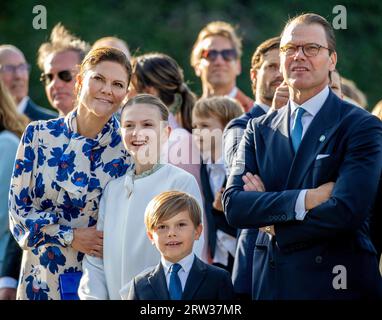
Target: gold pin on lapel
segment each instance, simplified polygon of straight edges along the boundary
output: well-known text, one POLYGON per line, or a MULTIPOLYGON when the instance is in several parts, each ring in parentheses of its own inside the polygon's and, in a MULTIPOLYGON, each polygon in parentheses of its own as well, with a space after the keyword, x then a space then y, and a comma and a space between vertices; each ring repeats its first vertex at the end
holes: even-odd
POLYGON ((321 135, 319 139, 320 143, 321 142, 325 141, 326 138, 325 135, 321 135))

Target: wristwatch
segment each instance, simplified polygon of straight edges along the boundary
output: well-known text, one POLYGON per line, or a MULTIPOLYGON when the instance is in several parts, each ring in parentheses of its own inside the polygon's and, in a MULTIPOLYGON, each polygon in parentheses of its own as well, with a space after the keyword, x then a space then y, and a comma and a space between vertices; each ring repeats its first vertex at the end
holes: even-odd
POLYGON ((66 246, 72 245, 71 244, 73 240, 74 235, 73 234, 73 229, 70 229, 66 231, 63 235, 63 239, 66 246))

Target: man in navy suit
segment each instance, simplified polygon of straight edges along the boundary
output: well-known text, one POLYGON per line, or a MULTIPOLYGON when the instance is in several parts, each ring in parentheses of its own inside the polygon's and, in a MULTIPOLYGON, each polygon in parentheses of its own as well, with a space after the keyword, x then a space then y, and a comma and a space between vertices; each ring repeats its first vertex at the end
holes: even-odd
MULTIPOLYGON (((234 119, 226 126, 223 137, 224 141, 224 152, 225 162, 228 174, 233 164, 232 163, 235 156, 241 138, 249 120, 259 117, 267 113, 271 107, 274 97, 276 97, 273 106, 279 108, 287 103, 289 94, 286 86, 280 86, 284 80, 279 69, 280 64, 279 53, 280 37, 275 37, 266 40, 258 46, 252 57, 250 75, 252 83, 253 94, 257 99, 251 110, 239 117, 234 119), (279 94, 274 95, 277 89, 279 94)), ((257 228, 241 229, 239 234, 238 239, 232 274, 232 278, 235 291, 241 299, 251 299, 252 262, 258 230, 257 228)))
POLYGON ((287 106, 273 113, 250 121, 240 144, 236 160, 238 165, 231 174, 223 199, 228 221, 234 226, 261 228, 266 231, 269 239, 263 259, 265 263, 258 270, 254 264, 253 299, 343 299, 382 298, 382 282, 378 267, 375 248, 369 237, 369 221, 372 216, 382 169, 382 126, 380 121, 365 111, 340 99, 328 88, 330 71, 334 71, 337 60, 334 32, 330 24, 321 16, 314 14, 304 14, 289 21, 282 32, 280 47, 280 63, 284 79, 289 87, 290 99, 287 106))
POLYGON ((29 75, 29 64, 27 63, 23 53, 16 47, 12 45, 0 45, 0 78, 8 89, 15 101, 19 112, 24 114, 32 120, 45 120, 57 117, 57 113, 37 105, 32 101, 28 95, 29 75))

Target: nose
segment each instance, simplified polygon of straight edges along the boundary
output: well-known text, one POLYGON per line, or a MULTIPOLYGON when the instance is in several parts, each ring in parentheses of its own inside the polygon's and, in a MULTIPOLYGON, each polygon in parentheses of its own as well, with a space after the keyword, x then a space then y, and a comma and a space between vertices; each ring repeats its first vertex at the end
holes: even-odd
POLYGON ((101 92, 104 94, 111 95, 112 93, 112 87, 111 83, 107 82, 105 83, 104 83, 101 89, 101 92))
POLYGON ((294 55, 294 59, 296 60, 301 59, 305 59, 306 57, 303 51, 303 47, 302 46, 298 46, 300 47, 297 47, 297 50, 295 54, 294 55))

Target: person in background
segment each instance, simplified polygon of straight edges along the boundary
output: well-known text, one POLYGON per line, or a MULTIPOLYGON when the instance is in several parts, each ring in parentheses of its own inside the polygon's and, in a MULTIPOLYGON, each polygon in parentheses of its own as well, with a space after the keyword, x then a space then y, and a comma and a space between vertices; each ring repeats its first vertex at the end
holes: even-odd
POLYGON ((126 55, 129 60, 131 59, 131 56, 129 48, 126 42, 123 40, 119 38, 112 36, 106 36, 108 37, 103 37, 96 40, 92 46, 92 50, 93 49, 101 47, 112 47, 120 50, 126 55))
POLYGON ((382 100, 380 100, 375 106, 372 111, 372 114, 376 116, 381 120, 382 120, 382 100))
POLYGON ((340 77, 341 81, 341 91, 343 95, 343 99, 364 109, 366 109, 367 105, 367 98, 365 94, 358 88, 355 82, 342 76, 340 77))
POLYGON ((240 60, 242 53, 242 45, 241 40, 236 33, 234 27, 228 23, 221 21, 215 21, 206 25, 199 33, 197 39, 194 44, 191 55, 191 65, 194 69, 196 75, 201 79, 202 87, 202 97, 219 96, 224 96, 226 95, 239 101, 247 113, 253 107, 253 100, 244 94, 236 85, 236 78, 241 74, 241 64, 240 60))
MULTIPOLYGON (((161 150, 169 136, 171 130, 168 124, 169 111, 160 99, 152 95, 142 94, 128 100, 122 111, 121 118, 121 127, 124 144, 126 149, 132 156, 134 165, 124 176, 109 183, 101 199, 97 230, 104 232, 104 240, 103 259, 86 255, 83 266, 84 271, 79 290, 80 299, 108 299, 117 300, 121 298, 120 290, 138 274, 147 268, 157 263, 159 255, 146 236, 146 230, 144 224, 144 214, 146 206, 155 196, 164 191, 175 190, 186 192, 194 196, 201 205, 202 199, 198 185, 194 177, 185 171, 170 164, 161 162, 161 150)), ((202 235, 195 248, 195 252, 203 259, 204 238, 202 235)), ((186 244, 178 244, 182 247, 186 244)))
MULTIPOLYGON (((187 193, 176 191, 161 192, 147 206, 144 218, 148 237, 161 255, 160 263, 155 267, 136 276, 133 280, 126 299, 131 300, 233 300, 234 294, 230 277, 228 272, 217 267, 211 266, 201 261, 193 251, 194 241, 199 239, 202 233, 202 215, 200 205, 196 199, 187 193)), ((123 298, 127 288, 123 288, 121 294, 123 298)))
POLYGON ((78 68, 86 54, 89 50, 90 46, 85 42, 71 34, 63 25, 59 23, 52 30, 50 37, 50 41, 43 43, 38 50, 38 54, 37 63, 42 72, 40 79, 44 86, 46 95, 51 106, 59 112, 60 116, 66 116, 74 107, 76 97, 75 90, 76 76, 79 70, 78 68))
POLYGON ((21 114, 25 115, 32 120, 46 120, 57 117, 57 113, 51 110, 36 105, 29 96, 29 78, 30 66, 27 62, 24 55, 20 49, 12 45, 4 44, 0 46, 0 78, 9 91, 17 106, 17 111, 21 114))
POLYGON ((207 227, 209 255, 211 263, 225 269, 230 272, 232 271, 236 247, 236 240, 237 230, 229 225, 226 220, 221 203, 221 197, 225 187, 226 181, 226 173, 223 160, 223 143, 222 141, 223 131, 228 122, 238 117, 243 113, 243 109, 237 101, 231 98, 218 96, 219 97, 202 98, 197 101, 193 110, 193 135, 202 155, 201 173, 202 193, 204 197, 204 206, 207 219, 207 227))
POLYGON ((119 131, 119 125, 113 114, 119 107, 127 93, 132 70, 130 63, 121 51, 111 48, 100 48, 89 52, 82 63, 77 77, 76 88, 77 95, 76 108, 65 117, 47 121, 32 122, 25 131, 18 149, 11 183, 10 198, 10 229, 23 251, 23 255, 20 280, 16 298, 33 300, 60 299, 63 289, 59 281, 65 273, 81 272, 84 253, 101 257, 103 250, 103 234, 95 228, 98 215, 99 200, 106 185, 109 181, 124 175, 129 165, 130 157, 125 151, 119 131))
POLYGON ((340 98, 343 99, 343 96, 341 88, 341 77, 337 69, 334 69, 330 74, 330 87, 335 94, 340 98))
MULTIPOLYGON (((10 93, 4 84, 0 79, 0 167, 0 251, 0 270, 2 270, 5 262, 9 259, 6 249, 8 244, 13 238, 9 230, 8 207, 8 202, 9 188, 15 159, 16 153, 19 143, 20 138, 29 121, 26 116, 18 113, 13 99, 10 93)), ((3 286, 0 290, 0 296, 1 300, 15 299, 16 294, 16 290, 12 288, 14 285, 11 278, 11 283, 7 285, 7 280, 3 278, 2 282, 3 286)))
POLYGON ((191 134, 192 128, 192 109, 196 100, 195 96, 190 90, 184 81, 183 71, 174 59, 169 56, 162 53, 149 53, 134 58, 132 62, 133 66, 133 75, 128 96, 129 98, 141 93, 147 93, 159 97, 169 109, 169 124, 171 128, 171 133, 167 145, 163 149, 163 159, 167 159, 168 162, 185 170, 193 175, 200 186, 200 154, 198 149, 193 141, 191 134))

